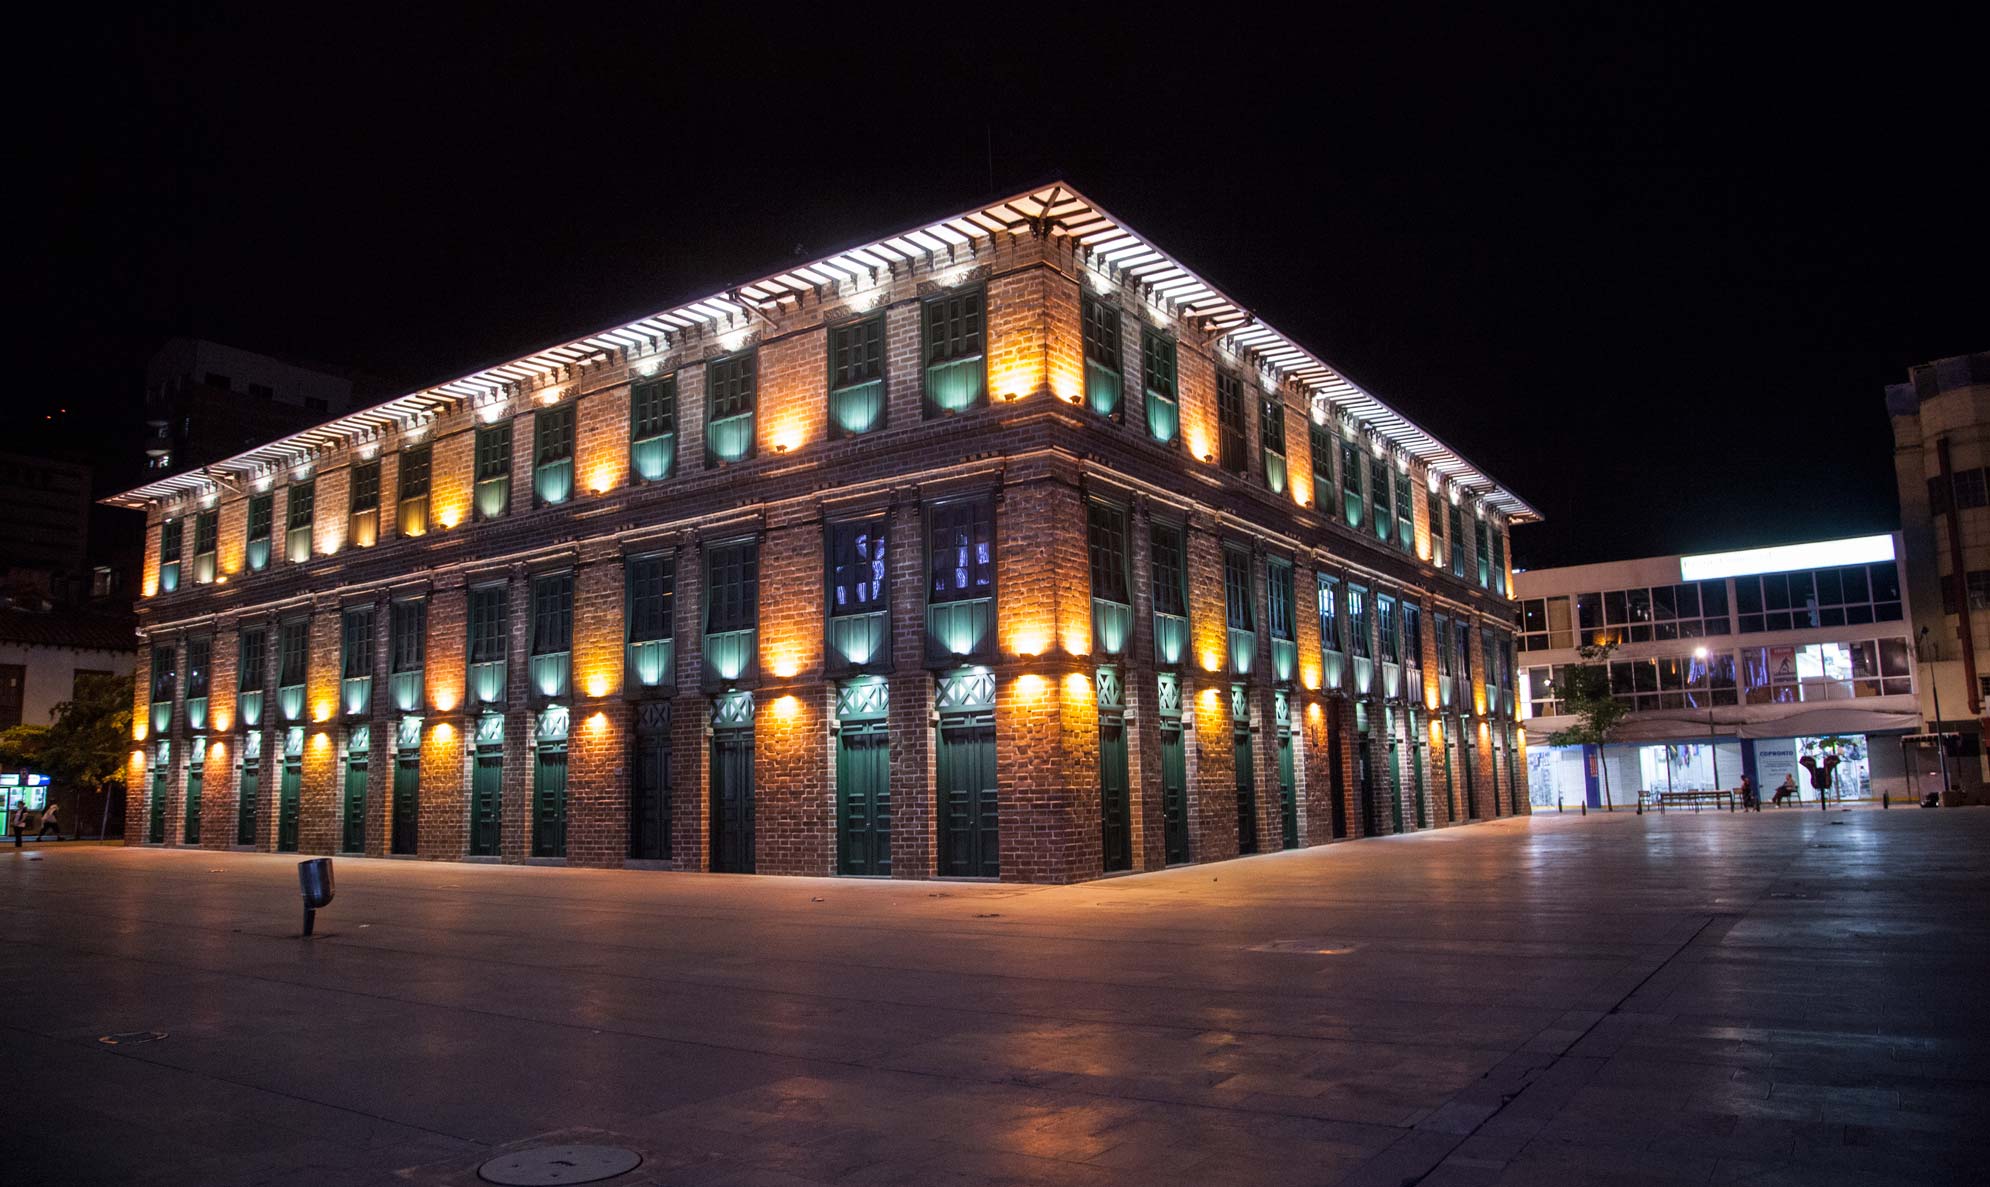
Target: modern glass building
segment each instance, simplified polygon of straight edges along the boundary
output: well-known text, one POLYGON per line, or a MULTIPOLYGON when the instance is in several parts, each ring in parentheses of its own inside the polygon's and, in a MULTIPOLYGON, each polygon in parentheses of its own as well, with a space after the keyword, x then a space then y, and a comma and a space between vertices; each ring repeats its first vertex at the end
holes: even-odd
POLYGON ((1516 572, 1521 708, 1527 740, 1530 793, 1537 807, 1603 805, 1606 793, 1616 805, 1634 805, 1639 793, 1737 787, 1745 773, 1768 795, 1793 776, 1802 801, 1902 798, 1910 793, 1906 741, 1918 731, 1915 661, 1899 537, 1891 534, 1692 556, 1674 556, 1516 572), (1573 722, 1558 694, 1557 679, 1584 644, 1612 644, 1608 662, 1611 693, 1631 710, 1606 747, 1551 745, 1548 738, 1573 722))

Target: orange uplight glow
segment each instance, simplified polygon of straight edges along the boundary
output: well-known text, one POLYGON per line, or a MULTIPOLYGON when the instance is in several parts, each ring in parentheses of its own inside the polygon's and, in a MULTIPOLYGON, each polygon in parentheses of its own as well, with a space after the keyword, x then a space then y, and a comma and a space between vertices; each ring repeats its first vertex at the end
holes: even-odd
POLYGON ((329 745, 329 739, 327 734, 323 731, 317 731, 312 736, 312 746, 314 750, 325 750, 329 745))
POLYGON ((1039 700, 1046 691, 1047 683, 1043 677, 1032 672, 1018 677, 1016 681, 1016 689, 1019 697, 1031 701, 1039 700))
POLYGON ((1200 663, 1204 670, 1210 672, 1216 672, 1220 669, 1221 659, 1215 652, 1205 650, 1200 657, 1200 663))
POLYGON ((1040 626, 1031 626, 1017 629, 1012 636, 1011 649, 1016 655, 1032 657, 1043 655, 1048 647, 1048 633, 1040 626))
POLYGON ((1316 691, 1321 687, 1321 671, 1318 665, 1310 664, 1303 667, 1301 673, 1301 680, 1303 685, 1307 690, 1316 691))
POLYGON ((1088 697, 1095 695, 1091 679, 1082 672, 1071 672, 1064 679, 1064 697, 1067 701, 1081 702, 1088 697))
POLYGON ((783 722, 790 722, 797 716, 800 706, 798 698, 792 694, 785 694, 776 699, 772 707, 776 718, 783 722))
POLYGON ((590 486, 594 493, 605 493, 614 487, 616 480, 616 475, 614 470, 607 465, 597 466, 590 479, 590 486))
POLYGON ((589 732, 594 735, 598 736, 605 732, 608 723, 605 712, 597 710, 586 719, 586 725, 589 732))
POLYGON ((1433 717, 1429 723, 1429 730, 1431 742, 1434 747, 1441 747, 1443 743, 1443 731, 1441 719, 1433 717))
POLYGON ((440 685, 431 688, 429 700, 438 711, 445 712, 453 710, 458 704, 459 694, 457 689, 452 686, 440 685))
POLYGON ((454 736, 455 731, 449 722, 439 722, 433 727, 432 737, 437 743, 446 745, 454 736))
POLYGON ((437 517, 437 521, 443 529, 452 529, 460 522, 461 512, 460 508, 448 507, 440 510, 437 517))
POLYGON ((313 709, 313 719, 317 722, 326 722, 332 717, 332 708, 329 703, 320 701, 313 709))
POLYGON ((597 672, 588 676, 586 688, 589 697, 599 697, 607 695, 610 690, 610 682, 608 677, 605 673, 597 672))
POLYGON ((149 578, 143 583, 142 595, 147 598, 155 597, 157 593, 157 582, 156 578, 149 578))
POLYGON ((1306 714, 1309 719, 1316 721, 1320 720, 1323 712, 1321 706, 1318 702, 1310 702, 1306 708, 1306 714))
POLYGON ((133 730, 133 741, 144 742, 148 735, 149 727, 145 721, 134 721, 133 730))
POLYGON ((799 449, 806 441, 805 430, 798 424, 787 424, 779 427, 774 431, 771 438, 774 449, 777 453, 788 453, 799 449))
POLYGON ((226 711, 218 711, 212 714, 214 730, 218 732, 225 732, 229 729, 232 719, 226 711))
POLYGON ((211 761, 226 761, 226 746, 224 742, 217 741, 209 744, 207 758, 211 761))
POLYGON ((1213 713, 1219 706, 1219 694, 1215 688, 1205 688, 1199 695, 1198 702, 1201 709, 1208 713, 1213 713))

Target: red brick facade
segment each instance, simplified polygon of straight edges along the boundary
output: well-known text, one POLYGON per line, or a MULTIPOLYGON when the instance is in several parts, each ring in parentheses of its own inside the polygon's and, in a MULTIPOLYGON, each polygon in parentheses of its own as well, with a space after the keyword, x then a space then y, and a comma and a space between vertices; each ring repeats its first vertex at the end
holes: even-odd
MULTIPOLYGON (((1299 844, 1423 827, 1525 811, 1524 759, 1507 751, 1512 706, 1488 692, 1489 642, 1511 628, 1512 602, 1430 564, 1460 546, 1429 523, 1424 462, 1411 462, 1413 550, 1345 523, 1338 489, 1314 492, 1307 393, 1232 354, 1201 327, 1163 317, 1137 288, 1104 280, 1064 239, 1014 235, 748 319, 721 333, 683 332, 651 351, 609 351, 402 430, 308 458, 316 493, 312 559, 299 565, 284 557, 288 473, 274 473, 273 561, 265 573, 245 570, 246 491, 221 491, 220 583, 158 591, 158 521, 192 513, 190 502, 154 507, 141 620, 155 646, 211 634, 214 658, 207 724, 198 727, 179 698, 166 731, 165 844, 183 844, 187 761, 196 735, 208 741, 198 844, 234 846, 247 735, 262 734, 254 847, 276 849, 285 728, 277 703, 277 624, 309 616, 297 850, 342 852, 352 728, 370 724, 362 853, 395 850, 394 771, 403 716, 420 718, 415 855, 457 860, 471 853, 473 757, 482 714, 470 696, 468 590, 499 582, 508 592, 499 859, 534 860, 536 828, 563 819, 565 843, 551 860, 612 868, 632 859, 637 718, 668 701, 668 865, 687 870, 723 865, 714 730, 751 728, 751 868, 761 873, 828 874, 840 869, 839 686, 869 672, 886 688, 890 875, 927 878, 948 869, 949 817, 939 699, 956 670, 985 671, 993 686, 994 795, 1002 879, 1061 883, 1100 875, 1107 859, 1096 676, 1103 662, 1117 671, 1125 713, 1130 868, 1157 869, 1168 857, 1163 735, 1180 720, 1189 860, 1216 861, 1239 853, 1237 754, 1249 752, 1258 850, 1281 846, 1280 738, 1288 733, 1299 844), (1367 697, 1368 802, 1364 803, 1353 684, 1327 689, 1315 590, 1319 573, 1418 603, 1423 663, 1394 702, 1367 697), (947 500, 972 496, 993 506, 991 637, 962 661, 932 661, 928 641, 929 511, 947 500), (885 522, 888 626, 875 655, 847 672, 830 646, 827 532, 855 517, 885 522), (984 405, 947 416, 929 412, 921 303, 975 285, 985 298, 984 405), (711 547, 744 538, 758 543, 753 662, 731 680, 708 674, 706 560, 711 547), (827 327, 870 316, 883 318, 882 426, 858 437, 831 434, 827 327), (627 659, 625 557, 661 551, 673 558, 672 680, 644 688, 627 659), (1094 631, 1086 514, 1091 499, 1125 512, 1133 629, 1124 654, 1108 655, 1094 631), (706 464, 706 360, 745 350, 758 352, 752 455, 724 465, 706 464), (1179 665, 1156 653, 1149 531, 1157 521, 1185 528, 1189 643, 1179 665), (548 699, 533 683, 532 578, 558 572, 572 574, 570 686, 548 699), (1087 408, 1080 306, 1086 292, 1122 311, 1124 402, 1111 422, 1087 408), (660 481, 636 478, 629 436, 632 380, 675 374, 674 470, 660 481), (1151 439, 1141 373, 1143 324, 1177 343, 1180 430, 1171 444, 1151 439), (570 499, 537 505, 535 417, 566 402, 577 407, 570 499), (389 699, 392 604, 427 601, 421 704, 405 712, 389 699), (503 514, 484 521, 472 513, 475 427, 511 417, 510 490, 503 514), (372 698, 355 718, 341 704, 341 613, 371 605, 375 624, 372 698), (1255 642, 1247 673, 1234 670, 1225 618, 1224 548, 1248 553, 1255 642), (1239 476, 1216 467, 1218 369, 1242 377, 1249 463, 1239 476), (370 548, 349 540, 349 471, 361 447, 382 458, 380 532, 370 548), (400 447, 432 449, 427 532, 407 537, 394 526, 400 447), (1440 705, 1435 615, 1472 624, 1472 681, 1449 710, 1440 705), (1291 563, 1293 671, 1276 672, 1266 578, 1274 561, 1291 563), (267 630, 261 722, 242 721, 236 666, 241 630, 267 630), (1263 480, 1257 393, 1269 392, 1284 417, 1289 477, 1281 493, 1263 480), (539 765, 565 745, 565 805, 538 802, 539 765), (751 727, 713 721, 731 693, 750 697, 751 727), (1180 680, 1180 706, 1160 704, 1162 674, 1180 680), (1451 751, 1471 747, 1471 796, 1451 751)), ((140 654, 127 838, 149 837, 153 761, 148 648, 140 654)))

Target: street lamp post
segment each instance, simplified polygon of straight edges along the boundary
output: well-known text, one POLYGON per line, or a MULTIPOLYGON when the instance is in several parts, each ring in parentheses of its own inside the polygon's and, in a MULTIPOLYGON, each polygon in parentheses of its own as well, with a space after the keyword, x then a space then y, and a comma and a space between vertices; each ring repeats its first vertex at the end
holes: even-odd
MULTIPOLYGON (((1935 735, 1942 780, 1942 791, 1944 796, 1950 788, 1949 768, 1943 734, 1942 715, 1939 702, 1939 682, 1931 663, 1929 669, 1929 679, 1933 692, 1935 716, 1935 735)), ((1925 652, 1930 641, 1929 627, 1921 626, 1918 636, 1918 641, 1922 646, 1916 650, 1925 652)))
POLYGON ((1713 790, 1719 791, 1717 735, 1715 729, 1712 695, 1713 685, 1708 649, 1703 646, 1695 649, 1694 656, 1701 661, 1705 675, 1710 743, 1710 756, 1712 771, 1713 790))

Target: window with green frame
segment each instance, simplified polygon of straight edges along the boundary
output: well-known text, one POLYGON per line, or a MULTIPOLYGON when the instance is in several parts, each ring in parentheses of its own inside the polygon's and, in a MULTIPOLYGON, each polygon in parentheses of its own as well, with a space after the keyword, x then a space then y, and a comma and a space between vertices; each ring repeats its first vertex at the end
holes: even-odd
MULTIPOLYGON (((1422 639, 1422 609, 1417 603, 1405 600, 1401 605, 1404 665, 1409 668, 1422 670, 1424 651, 1422 639)), ((1408 690, 1412 700, 1421 698, 1421 690, 1413 685, 1408 690)))
POLYGON ((212 636, 198 635, 187 638, 186 696, 190 701, 208 697, 210 692, 212 649, 212 636))
POLYGON ((837 667, 859 667, 889 661, 888 613, 887 530, 883 517, 831 523, 827 529, 828 632, 830 664, 837 667))
POLYGON ((184 524, 182 519, 168 519, 160 524, 160 564, 159 587, 162 592, 174 592, 180 586, 184 524))
POLYGON ((1118 505, 1094 500, 1087 504, 1089 565, 1090 571, 1094 644, 1105 655, 1122 655, 1130 644, 1133 631, 1131 592, 1131 569, 1126 510, 1118 505))
POLYGON ((630 430, 632 472, 642 481, 655 481, 669 478, 674 473, 675 451, 675 422, 677 410, 677 374, 672 374, 638 379, 631 384, 630 430))
POLYGON ((1322 573, 1316 576, 1316 594, 1321 644, 1323 651, 1337 653, 1343 651, 1340 605, 1340 582, 1335 578, 1322 573))
POLYGON ((541 698, 556 699, 567 697, 571 692, 571 662, 573 623, 573 573, 563 572, 537 576, 531 581, 530 675, 532 691, 541 698))
POLYGON ((653 553, 629 557, 625 562, 627 671, 638 687, 651 690, 665 687, 674 677, 674 556, 668 553, 653 553))
POLYGON ((1345 641, 1349 655, 1359 658, 1371 657, 1371 644, 1367 606, 1368 592, 1364 587, 1350 584, 1347 588, 1345 641))
POLYGON ((1216 374, 1216 403, 1219 441, 1218 460, 1223 470, 1242 475, 1247 469, 1246 416, 1241 378, 1230 371, 1219 369, 1216 374))
POLYGON ((1320 422, 1308 417, 1308 439, 1313 488, 1313 502, 1316 508, 1329 515, 1335 512, 1333 472, 1335 447, 1332 430, 1320 422))
POLYGON ((1094 412, 1116 421, 1121 418, 1123 397, 1121 313, 1118 308, 1087 293, 1081 297, 1082 336, 1087 406, 1094 412))
POLYGON ((1154 520, 1149 533, 1150 589, 1156 663, 1166 669, 1188 662, 1189 653, 1187 580, 1184 535, 1179 525, 1154 520))
POLYGON ((1462 580, 1466 573, 1467 540, 1463 530, 1462 508, 1458 502, 1452 501, 1448 512, 1451 571, 1453 576, 1462 580))
POLYGON ((288 490, 287 513, 286 559, 292 563, 301 563, 309 560, 312 553, 313 522, 315 511, 315 483, 311 478, 291 483, 288 490))
POLYGON ((1361 459, 1359 445, 1352 439, 1343 434, 1340 445, 1342 495, 1345 520, 1350 527, 1358 528, 1362 525, 1364 516, 1364 503, 1361 459))
POLYGON ((1442 571, 1448 563, 1445 542, 1445 512, 1441 490, 1431 490, 1427 492, 1426 506, 1431 548, 1430 557, 1433 567, 1442 571))
POLYGON ((246 628, 241 631, 239 639, 237 685, 238 689, 251 690, 261 688, 265 677, 266 631, 261 628, 246 628))
POLYGON ((193 568, 193 579, 196 584, 213 583, 217 574, 218 511, 205 509, 196 515, 195 522, 193 568))
POLYGON ((1290 561, 1279 558, 1270 558, 1266 564, 1267 624, 1270 635, 1273 639, 1290 641, 1295 639, 1293 607, 1293 567, 1290 561))
POLYGON ((1393 488, 1390 476, 1390 466, 1386 454, 1376 455, 1371 448, 1368 461, 1368 480, 1371 508, 1371 522, 1378 539, 1391 543, 1395 532, 1393 510, 1393 488))
POLYGON ((1283 402, 1274 394, 1263 396, 1259 403, 1260 439, 1264 481, 1271 492, 1283 494, 1287 488, 1288 477, 1286 451, 1286 429, 1283 402))
POLYGON ((474 437, 474 479, 473 498, 474 518, 480 521, 498 518, 508 513, 511 494, 512 444, 512 421, 506 419, 477 427, 474 437))
POLYGON ((567 502, 573 496, 577 410, 575 402, 570 400, 553 407, 540 409, 534 414, 535 428, 533 486, 535 506, 557 505, 567 502))
POLYGON ((1223 551, 1226 625, 1232 630, 1249 631, 1254 630, 1251 600, 1250 576, 1251 562, 1249 552, 1240 546, 1225 546, 1223 551))
POLYGON ((305 717, 305 698, 309 656, 307 621, 303 619, 291 619, 280 623, 278 629, 278 698, 281 720, 293 724, 302 722, 305 717))
POLYGON ((1400 643, 1396 610, 1396 600, 1389 595, 1379 594, 1375 597, 1377 630, 1380 658, 1386 663, 1394 664, 1400 662, 1400 643))
POLYGON ((355 463, 350 470, 348 541, 358 547, 371 547, 377 542, 378 534, 381 468, 378 458, 355 463))
POLYGON ((423 443, 403 447, 399 454, 397 508, 397 530, 401 536, 418 537, 427 533, 429 522, 432 453, 430 445, 423 443))
POLYGON ((1474 513, 1477 568, 1477 578, 1480 588, 1489 588, 1491 583, 1491 548, 1489 536, 1489 525, 1481 512, 1475 508, 1474 513))
POLYGON ((832 436, 844 437, 860 435, 883 427, 885 420, 884 361, 884 316, 880 314, 830 327, 828 337, 829 394, 828 415, 832 436))
POLYGON ((344 611, 342 620, 341 702, 343 712, 348 716, 362 715, 370 709, 374 660, 374 617, 371 607, 354 607, 344 611))
POLYGON ((707 678, 727 683, 750 678, 756 671, 759 567, 758 542, 750 539, 714 545, 706 548, 706 580, 704 652, 707 678))
POLYGON ((1174 339, 1150 327, 1142 327, 1142 366, 1147 422, 1150 435, 1155 441, 1165 444, 1177 442, 1179 433, 1179 404, 1177 386, 1177 345, 1174 339))
POLYGON ((922 307, 923 339, 925 362, 925 413, 926 417, 960 412, 985 405, 987 397, 984 334, 984 294, 978 287, 928 299, 922 307))
POLYGON ((273 528, 273 493, 252 494, 248 500, 245 557, 245 564, 250 572, 262 572, 268 568, 271 558, 271 539, 273 528))
POLYGON ((508 588, 501 583, 471 588, 468 593, 467 625, 468 700, 471 705, 500 704, 506 700, 508 676, 509 608, 508 588))
POLYGON ((1491 554, 1492 589, 1503 596, 1506 592, 1506 581, 1504 551, 1504 537, 1498 525, 1488 521, 1487 528, 1491 554))
POLYGON ((1413 553, 1415 549, 1412 478, 1406 466, 1397 466, 1395 480, 1398 545, 1406 553, 1413 553))
POLYGON ((750 350, 743 353, 710 361, 706 369, 706 441, 705 458, 707 466, 742 461, 756 454, 757 353, 750 350))

